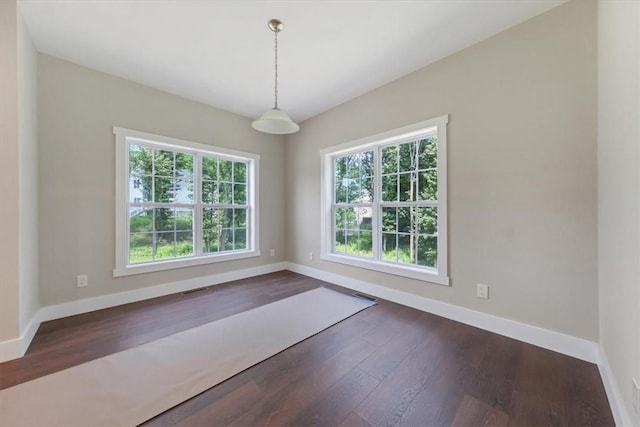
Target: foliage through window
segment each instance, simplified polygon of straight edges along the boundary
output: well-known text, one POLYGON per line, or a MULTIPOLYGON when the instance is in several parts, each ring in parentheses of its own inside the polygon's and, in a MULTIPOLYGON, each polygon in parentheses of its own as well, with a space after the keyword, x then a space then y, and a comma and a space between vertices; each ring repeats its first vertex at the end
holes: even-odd
POLYGON ((446 117, 435 121, 431 121, 398 130, 382 136, 369 138, 365 143, 333 151, 325 150, 325 187, 326 221, 325 234, 326 244, 323 254, 326 259, 363 266, 372 265, 393 265, 400 268, 410 268, 415 271, 410 277, 420 277, 415 274, 417 268, 446 280, 446 227, 440 226, 438 221, 446 223, 446 164, 439 165, 439 159, 445 159, 445 151, 446 133, 446 117))
POLYGON ((126 191, 126 254, 121 256, 122 251, 116 250, 121 262, 120 269, 159 262, 206 258, 235 253, 255 252, 254 229, 255 208, 252 204, 253 181, 251 175, 256 166, 257 156, 243 157, 227 150, 221 153, 203 149, 207 146, 156 136, 153 140, 130 135, 138 132, 115 128, 115 132, 123 146, 126 162, 124 173, 127 178, 126 191), (173 144, 183 142, 185 146, 173 144))

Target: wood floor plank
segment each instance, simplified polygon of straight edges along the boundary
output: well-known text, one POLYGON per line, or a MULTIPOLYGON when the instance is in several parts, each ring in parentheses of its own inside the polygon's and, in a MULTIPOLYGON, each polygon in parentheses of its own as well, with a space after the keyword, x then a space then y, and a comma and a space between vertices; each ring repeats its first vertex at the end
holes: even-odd
POLYGON ((486 426, 501 427, 505 427, 509 425, 509 419, 508 415, 502 412, 469 395, 465 395, 460 404, 455 417, 451 424, 452 427, 486 426))
POLYGON ((308 407, 292 421, 291 425, 304 426, 337 426, 346 418, 380 382, 360 369, 356 367, 340 379, 316 400, 313 404, 308 407))
MULTIPOLYGON (((377 304, 272 357, 148 421, 146 426, 340 425, 344 427, 367 427, 381 425, 436 426, 517 425, 613 426, 614 422, 597 366, 576 359, 381 299, 377 304)), ((42 323, 25 357, 0 364, 0 388, 4 388, 227 316, 322 286, 348 293, 352 291, 291 272, 285 271, 213 286, 198 292, 172 295, 42 323)))
POLYGON ((372 427, 371 425, 364 420, 354 412, 351 412, 340 425, 339 427, 372 427))
POLYGON ((375 350, 374 345, 362 340, 357 340, 347 346, 314 370, 304 365, 304 373, 297 378, 287 378, 283 381, 266 384, 263 388, 264 395, 267 399, 260 405, 249 411, 230 425, 241 426, 273 425, 277 426, 288 425, 298 416, 344 376, 375 350))
POLYGON ((438 350, 443 345, 437 329, 431 334, 404 359, 358 407, 355 412, 371 425, 383 425, 392 426, 398 423, 413 401, 422 390, 432 376, 436 374, 443 360, 444 354, 438 350))

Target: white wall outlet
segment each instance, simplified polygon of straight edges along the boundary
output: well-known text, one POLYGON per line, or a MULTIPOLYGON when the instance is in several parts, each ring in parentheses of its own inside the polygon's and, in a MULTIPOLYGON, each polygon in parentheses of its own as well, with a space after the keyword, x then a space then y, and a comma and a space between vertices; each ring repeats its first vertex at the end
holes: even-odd
POLYGON ((309 260, 313 260, 314 258, 314 254, 313 252, 309 252, 308 256, 309 260))
POLYGON ((640 415, 640 386, 638 382, 635 378, 632 378, 632 390, 633 388, 632 400, 634 409, 637 415, 640 415))
POLYGON ((76 286, 77 288, 86 287, 89 285, 88 280, 88 276, 86 275, 78 275, 77 278, 76 282, 76 286))
POLYGON ((485 284, 477 284, 477 296, 478 298, 489 299, 489 286, 485 284))
POLYGON ((270 256, 273 257, 275 256, 275 249, 270 249, 270 256))

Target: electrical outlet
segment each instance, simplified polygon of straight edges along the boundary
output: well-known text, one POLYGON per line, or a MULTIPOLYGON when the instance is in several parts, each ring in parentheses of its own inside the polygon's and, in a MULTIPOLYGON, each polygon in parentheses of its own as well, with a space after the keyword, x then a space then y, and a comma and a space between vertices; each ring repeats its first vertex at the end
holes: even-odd
POLYGON ((275 256, 275 249, 270 249, 270 256, 273 257, 275 256))
POLYGON ((477 284, 477 297, 480 298, 485 299, 489 299, 489 286, 484 284, 477 284))
POLYGON ((76 286, 77 288, 86 287, 89 285, 88 280, 88 276, 86 275, 78 275, 77 277, 76 286))
POLYGON ((308 256, 309 260, 313 260, 314 258, 314 254, 313 252, 309 252, 308 256))
POLYGON ((640 386, 635 378, 632 378, 632 384, 633 382, 632 389, 632 400, 634 409, 636 413, 636 414, 640 415, 640 386))

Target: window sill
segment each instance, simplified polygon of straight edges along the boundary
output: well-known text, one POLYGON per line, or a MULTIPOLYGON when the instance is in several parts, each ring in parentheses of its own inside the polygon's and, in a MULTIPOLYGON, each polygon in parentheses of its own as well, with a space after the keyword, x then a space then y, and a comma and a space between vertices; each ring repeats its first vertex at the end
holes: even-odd
POLYGON ((166 270, 193 266, 221 262, 236 260, 254 257, 259 257, 261 254, 259 250, 252 251, 232 252, 228 253, 197 257, 198 258, 189 258, 173 260, 160 261, 131 265, 114 269, 113 274, 114 277, 119 277, 146 273, 166 270))
POLYGON ((440 275, 435 271, 431 271, 421 268, 393 264, 379 261, 369 260, 363 258, 359 258, 330 253, 326 254, 322 254, 321 259, 328 261, 381 272, 394 275, 406 277, 418 280, 445 286, 449 286, 449 276, 440 275))

